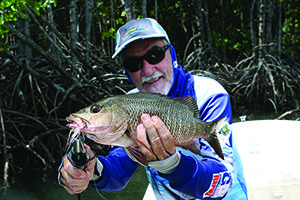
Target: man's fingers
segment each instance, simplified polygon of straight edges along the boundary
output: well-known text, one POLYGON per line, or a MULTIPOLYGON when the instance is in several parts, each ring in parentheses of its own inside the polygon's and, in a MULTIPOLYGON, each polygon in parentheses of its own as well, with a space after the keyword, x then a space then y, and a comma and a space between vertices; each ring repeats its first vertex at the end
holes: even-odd
POLYGON ((77 178, 78 177, 84 178, 85 176, 85 172, 82 170, 77 168, 72 165, 67 157, 67 155, 64 159, 63 163, 64 163, 62 168, 61 171, 62 175, 66 178, 67 177, 77 178))
POLYGON ((87 186, 85 186, 86 184, 86 179, 84 178, 75 178, 71 176, 62 168, 61 171, 61 176, 60 178, 61 184, 69 194, 73 194, 80 193, 85 190, 87 186))
POLYGON ((145 128, 148 138, 149 141, 151 145, 151 148, 156 156, 157 156, 158 160, 162 160, 169 156, 164 147, 161 141, 160 135, 158 133, 154 124, 155 124, 154 120, 147 114, 143 114, 141 117, 142 122, 145 128))
POLYGON ((74 194, 78 193, 77 185, 73 184, 73 186, 69 185, 68 181, 62 176, 61 179, 61 184, 69 194, 74 194))
MULTIPOLYGON (((82 184, 78 185, 72 185, 64 184, 62 185, 69 194, 78 194, 82 193, 86 189, 88 185, 84 182, 82 184)), ((79 183, 78 181, 77 183, 79 183)))
POLYGON ((85 144, 84 145, 84 146, 90 158, 90 159, 94 157, 95 155, 93 151, 91 150, 90 146, 89 146, 85 144))
POLYGON ((88 145, 85 145, 86 150, 90 157, 90 158, 94 158, 87 163, 84 170, 76 168, 77 167, 72 166, 72 165, 66 156, 63 161, 63 165, 60 170, 60 180, 62 185, 68 193, 73 194, 75 194, 83 192, 88 186, 89 181, 92 179, 94 173, 94 169, 96 161, 94 154, 88 145))
POLYGON ((145 145, 142 145, 138 143, 141 153, 146 156, 147 160, 150 161, 155 160, 157 159, 153 152, 149 151, 149 149, 151 150, 150 144, 149 143, 147 139, 146 131, 143 125, 144 124, 141 124, 137 126, 137 138, 140 142, 144 144, 145 145))
POLYGON ((87 152, 89 156, 90 161, 87 163, 85 167, 86 167, 85 170, 90 176, 90 173, 92 177, 93 176, 95 164, 96 164, 96 159, 97 159, 94 153, 88 145, 84 144, 84 148, 85 147, 87 152))
POLYGON ((155 116, 152 117, 152 118, 154 122, 154 125, 156 129, 161 141, 164 148, 170 155, 172 155, 174 154, 176 150, 175 146, 175 142, 173 137, 169 130, 167 128, 159 117, 155 116))

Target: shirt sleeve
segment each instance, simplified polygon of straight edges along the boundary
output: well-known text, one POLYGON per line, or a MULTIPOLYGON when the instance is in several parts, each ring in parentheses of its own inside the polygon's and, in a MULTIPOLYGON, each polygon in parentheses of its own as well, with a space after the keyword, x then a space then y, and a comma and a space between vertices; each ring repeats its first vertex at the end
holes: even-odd
POLYGON ((123 190, 125 188, 138 166, 138 163, 135 162, 130 159, 123 147, 120 147, 114 146, 106 157, 102 156, 98 156, 98 158, 102 164, 103 165, 103 169, 101 178, 96 181, 91 181, 90 184, 93 187, 99 190, 102 190, 110 192, 114 192, 123 190))
POLYGON ((221 86, 215 85, 221 88, 222 92, 218 92, 216 89, 211 93, 207 90, 200 100, 201 104, 199 107, 200 119, 204 121, 210 122, 226 118, 221 130, 218 134, 219 139, 224 156, 224 160, 220 159, 205 139, 198 139, 200 144, 201 157, 185 151, 180 151, 181 155, 181 161, 177 169, 172 173, 167 175, 161 174, 161 176, 169 181, 171 187, 178 191, 188 195, 202 199, 222 199, 227 193, 232 186, 234 178, 233 171, 233 151, 231 137, 232 130, 231 132, 232 115, 229 95, 223 90, 221 86))

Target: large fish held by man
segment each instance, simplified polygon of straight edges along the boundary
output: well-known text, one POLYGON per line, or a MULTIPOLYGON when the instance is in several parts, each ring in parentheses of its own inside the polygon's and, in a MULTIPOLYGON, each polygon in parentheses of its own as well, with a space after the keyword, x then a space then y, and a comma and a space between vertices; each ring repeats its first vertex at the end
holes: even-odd
POLYGON ((70 124, 66 125, 71 129, 76 129, 83 133, 89 138, 100 144, 121 146, 124 147, 129 156, 138 162, 144 165, 148 165, 147 160, 143 157, 138 148, 138 143, 142 143, 136 137, 137 133, 136 131, 137 127, 141 122, 141 115, 147 113, 152 116, 158 116, 164 123, 174 138, 176 146, 189 150, 194 153, 201 155, 198 142, 193 139, 198 138, 205 138, 220 158, 224 159, 219 141, 217 135, 223 124, 224 118, 214 122, 204 122, 199 119, 199 113, 195 99, 190 96, 179 98, 168 97, 163 95, 147 93, 134 93, 136 94, 120 95, 114 96, 103 99, 77 112, 70 115, 67 120, 70 124))

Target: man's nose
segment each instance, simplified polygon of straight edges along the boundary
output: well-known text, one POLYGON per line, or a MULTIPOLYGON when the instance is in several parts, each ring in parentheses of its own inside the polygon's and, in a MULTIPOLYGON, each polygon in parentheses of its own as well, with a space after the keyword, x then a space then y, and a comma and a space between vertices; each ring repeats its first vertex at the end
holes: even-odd
POLYGON ((152 75, 154 71, 155 65, 150 64, 145 60, 143 60, 143 66, 142 71, 144 76, 150 76, 152 75))

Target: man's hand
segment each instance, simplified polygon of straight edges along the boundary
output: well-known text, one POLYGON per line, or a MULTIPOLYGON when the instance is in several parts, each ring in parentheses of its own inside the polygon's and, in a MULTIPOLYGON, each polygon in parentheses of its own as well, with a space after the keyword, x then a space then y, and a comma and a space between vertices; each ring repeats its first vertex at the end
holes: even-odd
POLYGON ((150 117, 150 115, 148 114, 143 114, 141 117, 141 122, 142 122, 137 128, 137 139, 138 139, 146 145, 149 149, 148 149, 142 145, 139 145, 141 152, 146 156, 147 160, 148 161, 163 160, 170 156, 174 154, 176 150, 175 146, 175 142, 170 132, 162 121, 159 117, 155 116, 150 117), (153 152, 149 151, 150 148, 153 152))
POLYGON ((88 162, 85 166, 84 170, 76 168, 77 167, 72 166, 72 165, 68 159, 67 156, 64 158, 62 166, 60 170, 61 175, 60 178, 61 184, 69 194, 78 194, 83 192, 88 186, 89 182, 92 178, 93 177, 96 160, 93 153, 88 145, 84 145, 88 154, 90 158, 94 158, 88 162))

